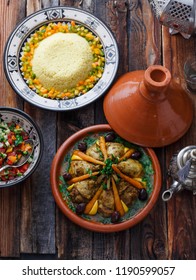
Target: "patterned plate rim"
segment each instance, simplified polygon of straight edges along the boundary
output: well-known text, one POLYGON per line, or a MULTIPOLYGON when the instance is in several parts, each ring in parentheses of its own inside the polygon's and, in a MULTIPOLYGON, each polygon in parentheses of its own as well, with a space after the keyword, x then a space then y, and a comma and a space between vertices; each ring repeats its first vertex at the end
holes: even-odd
POLYGON ((58 111, 66 111, 80 108, 89 104, 99 98, 103 94, 105 93, 112 83, 117 73, 119 61, 119 52, 116 40, 108 27, 102 21, 92 14, 86 11, 72 7, 62 6, 58 6, 40 10, 24 18, 11 33, 4 50, 4 71, 8 81, 16 93, 21 97, 32 104, 43 109, 58 111), (50 22, 75 20, 78 22, 86 26, 99 36, 103 44, 106 61, 103 75, 101 78, 92 89, 82 96, 66 100, 53 100, 41 97, 28 87, 21 74, 19 62, 19 55, 24 42, 37 27, 50 22))

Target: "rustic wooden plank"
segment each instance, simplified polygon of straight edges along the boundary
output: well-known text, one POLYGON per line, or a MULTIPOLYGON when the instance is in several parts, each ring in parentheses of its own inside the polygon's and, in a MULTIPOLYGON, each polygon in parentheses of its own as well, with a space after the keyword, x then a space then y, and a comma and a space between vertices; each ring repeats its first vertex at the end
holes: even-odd
MULTIPOLYGON (((184 191, 174 196, 167 204, 168 210, 168 242, 169 259, 195 259, 196 255, 196 238, 194 234, 194 229, 196 225, 196 218, 194 214, 196 210, 195 198, 189 191, 184 191)), ((164 27, 163 30, 163 57, 165 66, 169 68, 174 79, 186 89, 186 85, 184 80, 183 67, 184 63, 187 57, 191 55, 196 58, 196 40, 193 36, 191 39, 187 40, 178 34, 174 36, 169 35, 168 29, 164 27)), ((196 125, 195 121, 196 117, 196 97, 193 93, 189 92, 189 94, 193 101, 194 109, 194 113, 193 122, 188 132, 177 142, 167 147, 166 152, 166 159, 167 167, 173 154, 176 153, 184 147, 190 145, 194 145, 196 138, 196 125)))
MULTIPOLYGON (((130 12, 128 20, 129 20, 129 33, 128 37, 129 51, 129 69, 132 71, 140 69, 145 69, 152 64, 161 64, 161 29, 152 12, 149 3, 146 1, 139 1, 135 0, 133 1, 129 1, 129 6, 130 12)), ((159 198, 156 206, 146 218, 141 223, 130 230, 131 245, 130 258, 133 259, 163 259, 167 258, 167 234, 166 213, 165 206, 159 198)), ((156 149, 156 153, 161 164, 161 169, 164 175, 165 166, 164 168, 164 149, 156 149)))
POLYGON ((36 110, 26 103, 25 109, 39 125, 42 131, 43 136, 48 135, 44 139, 44 148, 43 157, 38 168, 28 181, 26 181, 25 186, 22 191, 22 197, 21 201, 23 210, 21 225, 21 253, 29 253, 50 254, 55 253, 55 204, 51 193, 49 177, 51 161, 55 153, 56 141, 54 136, 56 133, 56 112, 46 112, 42 110, 36 110), (47 125, 49 121, 50 125, 47 125))
MULTIPOLYGON (((58 257, 64 259, 92 259, 92 232, 83 229, 72 223, 69 219, 65 218, 57 207, 56 216, 56 244, 58 252, 58 257)), ((94 105, 92 104, 85 107, 75 111, 64 113, 63 112, 58 114, 58 134, 57 138, 58 140, 57 144, 57 148, 70 136, 77 131, 83 128, 94 124, 94 105)), ((60 5, 73 6, 78 8, 82 8, 88 11, 93 12, 93 1, 60 1, 60 5)))
MULTIPOLYGON (((127 31, 127 18, 128 10, 127 1, 122 0, 120 1, 96 1, 95 10, 95 14, 107 24, 111 29, 117 41, 119 49, 120 62, 118 71, 117 76, 118 76, 127 71, 128 71, 128 58, 127 31)), ((93 252, 93 259, 129 259, 129 253, 130 241, 128 231, 123 231, 118 233, 104 234, 94 233, 93 252)), ((103 102, 104 96, 95 103, 95 123, 107 123, 103 112, 103 102)))
MULTIPOLYGON (((20 234, 19 230, 20 212, 20 185, 12 188, 6 189, 0 189, 0 256, 7 257, 18 257, 20 252, 19 251, 19 246, 20 234)), ((21 1, 17 4, 16 2, 12 1, 1 1, 0 6, 0 11, 1 19, 2 23, 0 27, 1 40, 0 45, 0 56, 3 57, 4 47, 9 35, 15 26, 18 20, 20 20, 24 15, 24 9, 25 1, 21 1)), ((18 98, 6 80, 3 69, 3 63, 1 63, 0 70, 0 97, 1 95, 0 102, 1 106, 18 107, 22 108, 22 104, 21 99, 18 98)))
MULTIPOLYGON (((39 167, 29 180, 25 182, 25 186, 22 190, 21 202, 23 211, 22 210, 21 229, 21 239, 20 243, 21 249, 21 253, 54 254, 56 252, 55 245, 55 204, 51 193, 49 177, 51 160, 54 156, 56 149, 56 141, 55 137, 56 133, 56 113, 54 112, 46 111, 32 106, 32 105, 25 103, 25 111, 34 119, 41 129, 44 139, 44 150, 43 157, 39 166, 39 167)), ((43 7, 44 8, 58 5, 58 0, 54 1, 27 1, 26 11, 28 15, 43 7)))
MULTIPOLYGON (((96 15, 101 19, 108 25, 115 36, 118 45, 120 61, 116 79, 115 78, 114 83, 119 75, 123 73, 128 71, 128 41, 127 30, 128 26, 127 19, 128 10, 127 1, 123 0, 119 1, 112 1, 107 1, 97 1, 95 8, 96 15)), ((95 102, 95 123, 107 123, 103 110, 103 104, 104 96, 95 102)))

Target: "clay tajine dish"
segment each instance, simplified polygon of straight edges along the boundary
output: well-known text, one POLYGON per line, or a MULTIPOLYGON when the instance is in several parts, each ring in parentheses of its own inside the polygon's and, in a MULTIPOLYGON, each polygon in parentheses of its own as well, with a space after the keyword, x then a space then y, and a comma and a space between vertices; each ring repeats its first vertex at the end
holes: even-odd
POLYGON ((114 232, 127 229, 139 223, 151 211, 157 200, 161 186, 161 173, 158 160, 152 149, 141 147, 126 141, 120 137, 113 131, 109 125, 97 125, 83 129, 76 133, 66 140, 58 150, 53 160, 51 168, 51 182, 52 192, 56 202, 63 213, 72 221, 80 226, 92 231, 103 232, 114 232))
POLYGON ((169 70, 162 66, 158 65, 154 65, 149 67, 146 71, 142 70, 127 73, 120 77, 110 90, 104 100, 104 112, 107 119, 112 128, 122 137, 128 141, 147 147, 163 147, 176 141, 184 135, 190 127, 193 116, 193 107, 190 99, 187 93, 183 90, 181 86, 173 81, 169 70))

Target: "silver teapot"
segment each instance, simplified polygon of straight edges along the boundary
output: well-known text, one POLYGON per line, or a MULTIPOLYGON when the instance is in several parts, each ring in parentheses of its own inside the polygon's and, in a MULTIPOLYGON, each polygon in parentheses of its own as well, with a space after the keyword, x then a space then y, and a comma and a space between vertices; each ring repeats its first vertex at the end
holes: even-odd
POLYGON ((193 195, 196 195, 196 145, 191 145, 193 146, 188 146, 184 148, 177 154, 172 157, 168 171, 168 176, 170 176, 171 177, 173 181, 170 187, 170 188, 163 192, 162 197, 163 201, 167 201, 170 200, 173 194, 180 191, 185 189, 193 192, 193 195))

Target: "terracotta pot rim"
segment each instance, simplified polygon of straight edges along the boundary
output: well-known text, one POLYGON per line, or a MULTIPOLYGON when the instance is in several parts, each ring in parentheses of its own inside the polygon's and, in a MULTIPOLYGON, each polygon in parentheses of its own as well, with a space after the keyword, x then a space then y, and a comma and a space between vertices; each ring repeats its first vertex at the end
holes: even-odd
POLYGON ((170 83, 171 79, 171 74, 169 70, 168 69, 161 65, 151 65, 146 69, 144 73, 144 77, 148 83, 150 83, 152 85, 157 87, 157 88, 161 87, 160 88, 167 86, 170 83), (161 73, 162 75, 161 79, 156 80, 155 77, 158 72, 159 76, 160 76, 161 73))
POLYGON ((85 220, 79 216, 74 213, 65 203, 62 197, 58 188, 58 183, 56 179, 57 178, 62 161, 66 153, 72 145, 80 139, 84 137, 87 133, 91 132, 95 133, 101 131, 109 131, 113 129, 107 124, 99 124, 101 125, 96 125, 85 128, 77 132, 70 137, 61 145, 56 154, 52 162, 50 176, 51 187, 54 198, 57 204, 63 213, 71 220, 75 223, 82 227, 92 231, 109 233, 110 232, 115 232, 124 230, 129 228, 135 225, 141 221, 151 210, 155 204, 158 198, 159 193, 161 188, 161 172, 159 162, 154 152, 151 148, 144 148, 152 159, 153 167, 155 172, 154 183, 154 187, 152 193, 146 206, 130 220, 121 223, 105 225, 103 224, 85 220))

